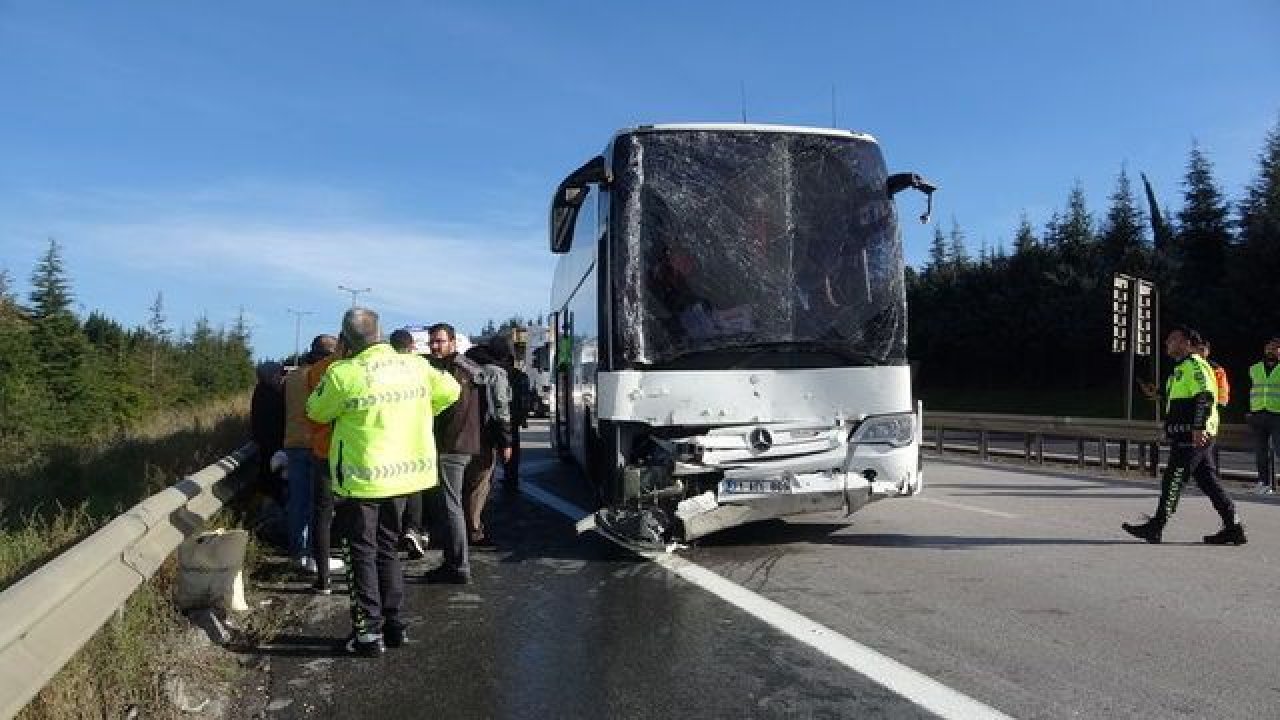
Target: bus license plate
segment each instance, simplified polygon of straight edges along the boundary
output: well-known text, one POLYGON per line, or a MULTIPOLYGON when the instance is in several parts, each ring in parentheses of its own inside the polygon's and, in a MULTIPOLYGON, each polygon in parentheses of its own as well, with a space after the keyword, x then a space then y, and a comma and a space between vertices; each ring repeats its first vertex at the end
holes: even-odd
POLYGON ((723 493, 730 494, 768 494, 789 493, 791 489, 789 480, 785 478, 776 478, 760 480, 726 480, 722 482, 723 493))

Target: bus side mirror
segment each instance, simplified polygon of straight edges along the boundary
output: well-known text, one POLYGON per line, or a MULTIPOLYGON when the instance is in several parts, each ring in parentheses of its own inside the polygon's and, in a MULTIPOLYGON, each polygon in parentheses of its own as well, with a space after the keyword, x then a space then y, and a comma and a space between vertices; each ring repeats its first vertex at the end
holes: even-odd
POLYGON ((550 216, 550 248, 553 253, 560 254, 568 252, 572 244, 574 227, 580 207, 588 195, 590 184, 604 184, 607 180, 603 156, 596 156, 567 176, 558 187, 553 197, 550 216))
POLYGON ((927 223, 931 215, 932 209, 932 197, 937 188, 934 184, 918 174, 905 172, 890 175, 887 180, 886 186, 888 194, 891 197, 908 188, 912 188, 924 193, 927 198, 927 206, 925 211, 920 217, 921 223, 927 223))

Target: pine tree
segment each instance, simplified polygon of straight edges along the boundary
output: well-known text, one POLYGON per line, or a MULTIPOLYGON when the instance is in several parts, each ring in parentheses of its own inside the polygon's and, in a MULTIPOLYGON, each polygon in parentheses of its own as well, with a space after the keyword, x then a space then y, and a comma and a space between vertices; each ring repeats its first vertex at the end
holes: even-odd
POLYGON ((1247 186, 1240 208, 1241 247, 1232 286, 1242 310, 1239 325, 1248 337, 1242 341, 1250 353, 1254 352, 1261 337, 1280 329, 1280 304, 1276 300, 1275 291, 1280 282, 1280 120, 1269 133, 1259 156, 1257 177, 1247 186))
POLYGON ((32 340, 46 384, 56 402, 62 406, 54 409, 54 417, 61 422, 70 423, 71 429, 85 421, 92 410, 80 401, 84 395, 81 372, 88 350, 88 344, 78 322, 71 311, 72 294, 63 263, 59 244, 51 238, 47 251, 33 272, 30 299, 33 325, 32 340))
POLYGON ((1122 272, 1144 276, 1148 268, 1146 243, 1143 224, 1143 216, 1136 203, 1126 169, 1122 166, 1116 181, 1116 186, 1110 198, 1110 206, 1101 228, 1100 237, 1103 267, 1105 272, 1122 272))
POLYGON ((1014 256, 1027 256, 1034 252, 1038 244, 1034 231, 1025 212, 1023 212, 1020 217, 1019 226, 1015 234, 1014 247, 1014 256))
POLYGON ((0 462, 9 462, 27 458, 33 446, 42 434, 43 420, 49 416, 47 409, 48 402, 38 369, 39 359, 32 344, 30 322, 18 306, 7 270, 0 270, 0 462))
POLYGON ((11 282, 7 268, 0 268, 0 310, 6 309, 14 303, 15 301, 11 286, 11 282))
POLYGON ((170 332, 166 324, 167 318, 164 313, 163 293, 158 291, 154 301, 149 307, 150 315, 147 327, 149 335, 150 354, 149 365, 149 376, 150 384, 154 387, 157 381, 157 373, 159 369, 161 349, 167 345, 170 332))
POLYGON ((953 216, 951 230, 949 236, 949 263, 954 274, 960 272, 969 267, 971 260, 967 250, 965 234, 953 216))
POLYGON ((1179 227, 1177 237, 1179 261, 1178 283, 1184 289, 1220 286, 1225 278, 1225 266, 1228 249, 1232 241, 1227 204, 1213 177, 1212 165, 1197 143, 1193 143, 1184 180, 1184 206, 1178 214, 1179 227))
POLYGON ((1067 251, 1068 255, 1080 260, 1085 260, 1096 242, 1094 231, 1094 218, 1088 210, 1084 190, 1078 180, 1069 193, 1066 213, 1058 227, 1060 245, 1067 251))
POLYGON ((935 274, 944 271, 948 264, 948 257, 946 239, 940 226, 935 225, 935 231, 930 245, 929 260, 926 266, 926 273, 935 274))

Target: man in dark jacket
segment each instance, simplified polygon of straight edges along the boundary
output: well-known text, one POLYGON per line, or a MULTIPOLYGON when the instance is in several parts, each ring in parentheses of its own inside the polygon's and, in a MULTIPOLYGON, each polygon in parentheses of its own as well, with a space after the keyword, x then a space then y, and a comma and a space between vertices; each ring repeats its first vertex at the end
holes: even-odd
POLYGON ((527 427, 529 398, 532 392, 528 377, 524 372, 515 366, 514 345, 509 336, 497 335, 489 340, 489 349, 497 364, 505 371, 511 391, 511 431, 510 452, 503 461, 503 490, 507 492, 517 492, 519 485, 519 467, 521 452, 520 429, 527 427))
POLYGON ((492 546, 493 542, 486 532, 483 521, 483 513, 489 496, 493 471, 497 461, 508 462, 512 457, 511 391, 506 375, 486 346, 472 346, 464 355, 476 368, 473 376, 479 388, 480 439, 481 449, 468 465, 464 476, 463 497, 470 546, 492 546))
POLYGON ((283 498, 283 486, 270 467, 271 457, 283 447, 285 424, 285 406, 283 390, 283 367, 279 362, 267 361, 259 364, 256 369, 257 383, 252 394, 250 413, 251 437, 258 447, 257 457, 259 462, 258 489, 282 504, 283 498))
POLYGON ((467 524, 462 495, 467 467, 482 450, 481 431, 481 392, 476 383, 477 366, 458 352, 455 329, 447 323, 437 323, 429 328, 430 362, 438 369, 450 374, 459 384, 461 389, 458 401, 435 418, 434 432, 437 445, 441 483, 432 496, 431 506, 436 522, 435 533, 440 533, 443 563, 425 574, 428 583, 470 583, 470 572, 467 524))

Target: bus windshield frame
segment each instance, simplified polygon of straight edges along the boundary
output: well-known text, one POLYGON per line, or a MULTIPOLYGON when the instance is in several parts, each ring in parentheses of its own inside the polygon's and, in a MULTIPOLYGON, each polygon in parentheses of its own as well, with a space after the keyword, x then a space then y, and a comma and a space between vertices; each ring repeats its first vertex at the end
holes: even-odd
POLYGON ((614 365, 619 369, 906 365, 906 307, 903 258, 895 208, 886 186, 885 165, 877 143, 865 136, 749 130, 665 130, 633 132, 616 137, 611 152, 609 259, 614 365))

